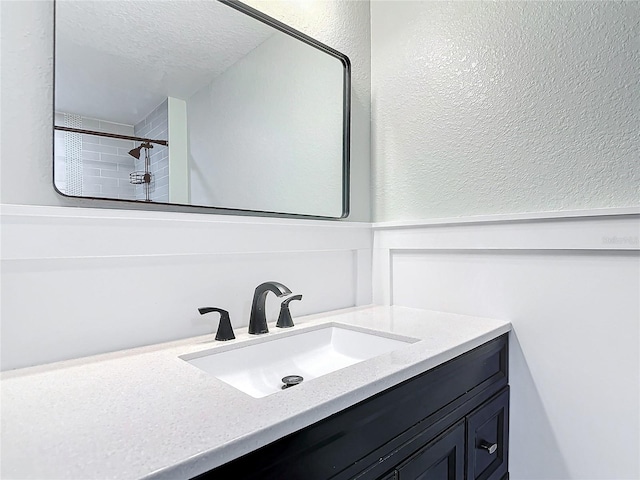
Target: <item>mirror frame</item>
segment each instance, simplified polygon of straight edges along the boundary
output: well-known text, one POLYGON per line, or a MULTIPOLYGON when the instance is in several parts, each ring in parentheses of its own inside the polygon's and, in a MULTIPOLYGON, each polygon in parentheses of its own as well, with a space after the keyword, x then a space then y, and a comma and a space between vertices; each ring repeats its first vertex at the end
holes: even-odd
MULTIPOLYGON (((160 202, 146 202, 138 200, 132 200, 100 197, 67 195, 59 190, 55 183, 55 153, 52 151, 52 181, 55 192, 66 198, 84 200, 84 199, 123 203, 133 206, 153 205, 158 206, 170 206, 213 210, 209 213, 231 215, 250 215, 291 218, 326 219, 338 220, 348 217, 350 210, 350 129, 351 107, 351 63, 348 57, 344 54, 285 24, 237 0, 215 0, 249 16, 311 46, 339 60, 343 66, 343 127, 342 150, 342 211, 340 216, 329 216, 259 210, 231 208, 227 207, 160 202)), ((57 0, 53 0, 53 60, 52 133, 55 133, 55 94, 56 82, 55 73, 56 51, 56 32, 57 0)))

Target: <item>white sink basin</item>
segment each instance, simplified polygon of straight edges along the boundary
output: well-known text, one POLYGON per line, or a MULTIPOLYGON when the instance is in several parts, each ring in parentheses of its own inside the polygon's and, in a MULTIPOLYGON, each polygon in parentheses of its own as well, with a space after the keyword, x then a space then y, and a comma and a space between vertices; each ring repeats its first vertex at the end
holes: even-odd
POLYGON ((418 341, 419 340, 335 323, 317 326, 272 336, 259 337, 249 343, 215 349, 181 356, 180 358, 249 395, 259 398, 282 391, 282 377, 294 375, 302 376, 305 382, 418 341))

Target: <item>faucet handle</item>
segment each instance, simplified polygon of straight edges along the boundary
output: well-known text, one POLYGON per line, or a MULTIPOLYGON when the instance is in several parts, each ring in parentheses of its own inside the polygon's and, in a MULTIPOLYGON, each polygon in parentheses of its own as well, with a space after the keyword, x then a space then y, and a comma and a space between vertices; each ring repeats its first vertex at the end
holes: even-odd
POLYGON ((283 328, 289 328, 294 326, 289 308, 289 302, 296 300, 301 300, 303 295, 299 294, 290 297, 285 300, 281 303, 281 308, 279 317, 277 321, 276 327, 283 328))
POLYGON ((220 317, 219 324, 216 335, 215 340, 221 341, 225 341, 235 339, 235 336, 231 325, 229 313, 228 311, 219 308, 211 307, 202 307, 197 309, 201 315, 203 315, 212 312, 216 312, 220 313, 220 317))
POLYGON ((288 306, 291 301, 298 300, 302 300, 302 294, 296 294, 298 295, 294 295, 284 300, 281 305, 287 307, 288 309, 288 306))

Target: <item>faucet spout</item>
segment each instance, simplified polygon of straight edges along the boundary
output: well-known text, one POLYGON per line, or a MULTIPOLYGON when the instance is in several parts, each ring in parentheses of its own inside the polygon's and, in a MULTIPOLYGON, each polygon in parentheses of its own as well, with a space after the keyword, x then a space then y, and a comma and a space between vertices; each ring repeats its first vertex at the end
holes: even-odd
POLYGON ((263 283, 256 288, 254 293, 249 323, 249 334, 259 334, 268 333, 268 329, 265 312, 265 306, 266 298, 269 292, 273 292, 279 297, 293 293, 285 286, 279 282, 271 281, 263 283))

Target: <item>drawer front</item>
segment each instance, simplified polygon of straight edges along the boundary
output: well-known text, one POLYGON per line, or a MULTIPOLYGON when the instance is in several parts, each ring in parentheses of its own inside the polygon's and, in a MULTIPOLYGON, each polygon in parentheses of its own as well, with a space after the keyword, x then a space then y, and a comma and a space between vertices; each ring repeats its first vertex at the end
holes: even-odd
POLYGON ((396 479, 401 480, 464 480, 465 442, 465 433, 464 422, 461 421, 414 454, 409 459, 396 469, 396 479))
POLYGON ((508 471, 508 424, 509 388, 505 387, 499 394, 482 406, 467 416, 467 450, 468 480, 498 480, 504 477, 508 471))

